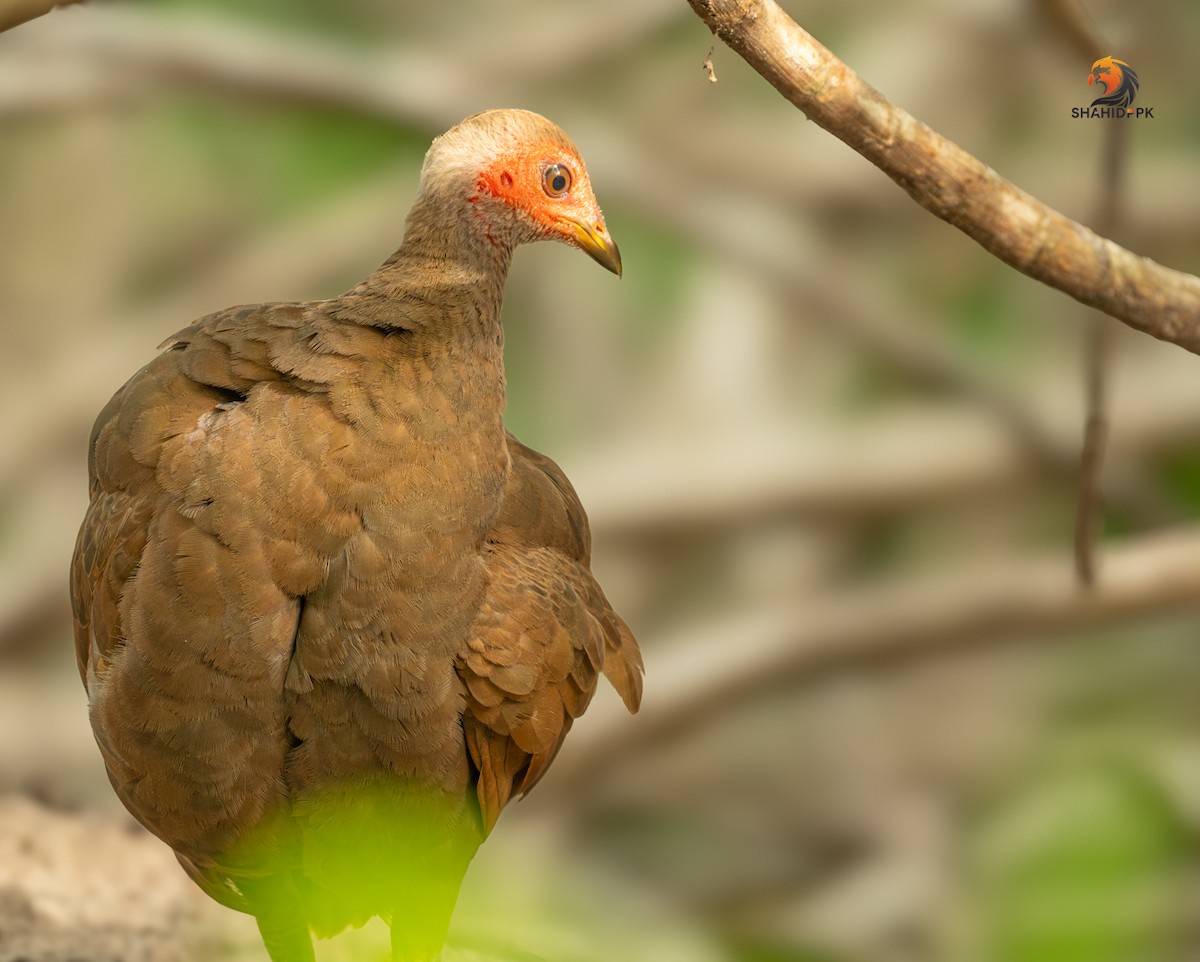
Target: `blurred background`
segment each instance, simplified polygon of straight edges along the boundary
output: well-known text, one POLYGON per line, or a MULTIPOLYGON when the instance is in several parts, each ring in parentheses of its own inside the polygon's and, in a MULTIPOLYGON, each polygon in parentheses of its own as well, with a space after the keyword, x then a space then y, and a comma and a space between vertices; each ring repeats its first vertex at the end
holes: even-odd
MULTIPOLYGON (((507 812, 469 876, 454 932, 463 944, 485 931, 546 958, 742 962, 1108 962, 1200 959, 1200 644, 1200 359, 1119 326, 1015 273, 915 205, 882 174, 798 113, 742 62, 714 40, 683 0, 458 0, 161 0, 73 6, 0 34, 0 935, 48 926, 43 959, 84 931, 94 947, 128 929, 146 942, 103 957, 173 959, 176 922, 226 934, 217 956, 265 959, 248 923, 203 902, 159 843, 134 831, 108 786, 91 737, 71 646, 66 569, 86 502, 86 440, 95 413, 162 340, 200 315, 235 303, 329 297, 352 286, 395 249, 431 137, 485 106, 526 106, 557 120, 579 144, 626 268, 620 283, 579 254, 545 244, 516 256, 505 305, 511 430, 565 468, 593 519, 595 570, 647 653, 645 711, 633 720, 603 691, 541 787, 507 812), (1084 417, 1081 344, 1093 324, 1114 327, 1099 594, 1088 602, 1070 581, 1076 466, 1084 417)), ((887 96, 1053 207, 1086 222, 1099 208, 1102 123, 1069 118, 1093 98, 1088 62, 1037 0, 913 0, 900 4, 787 0, 791 15, 887 96)), ((1156 113, 1132 128, 1116 240, 1167 265, 1194 272, 1200 262, 1200 4, 1086 0, 1094 25, 1142 78, 1138 102, 1156 113)), ((323 959, 383 958, 379 927, 320 948, 323 959)))

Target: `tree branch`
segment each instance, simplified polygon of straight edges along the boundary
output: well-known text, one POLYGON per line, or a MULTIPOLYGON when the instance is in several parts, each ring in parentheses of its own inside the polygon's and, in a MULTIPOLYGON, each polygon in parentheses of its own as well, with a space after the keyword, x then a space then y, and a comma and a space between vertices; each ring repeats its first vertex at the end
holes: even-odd
MULTIPOLYGON (((549 78, 584 73, 646 41, 682 12, 661 0, 639 3, 627 2, 600 9, 581 28, 574 14, 513 25, 517 34, 536 34, 539 40, 515 62, 492 42, 464 40, 454 57, 412 43, 367 50, 294 32, 282 32, 198 10, 158 10, 147 4, 112 4, 100 15, 85 17, 25 36, 8 54, 0 85, 0 113, 20 113, 157 89, 144 76, 255 97, 325 106, 439 131, 468 112, 489 103, 523 102, 530 88, 549 78)), ((50 6, 50 0, 0 0, 0 25, 6 3, 50 6)))
MULTIPOLYGON (((773 518, 816 517, 827 521, 919 507, 987 492, 1008 493, 1037 474, 1038 466, 1008 428, 982 412, 936 412, 904 407, 877 418, 869 428, 810 428, 798 434, 795 425, 759 424, 736 435, 677 437, 666 447, 660 437, 630 438, 566 465, 588 510, 597 543, 632 542, 679 536, 773 518), (626 483, 630 464, 638 465, 638 485, 626 483)), ((1173 446, 1200 429, 1195 387, 1182 373, 1156 379, 1153 366, 1125 360, 1114 401, 1123 411, 1107 442, 1113 464, 1128 467, 1141 463, 1154 451, 1173 446)), ((1080 414, 1069 397, 1057 392, 1031 397, 1030 409, 1058 412, 1058 419, 1048 420, 1039 430, 1066 445, 1080 414)))
POLYGON ((1200 278, 1165 267, 1120 247, 1030 196, 961 148, 891 103, 794 22, 771 0, 688 0, 710 29, 813 121, 878 166, 923 207, 959 229, 1010 266, 1148 334, 1200 354, 1200 278))
POLYGON ((84 0, 0 0, 0 32, 4 31, 41 16, 56 8, 76 4, 84 0))
POLYGON ((885 667, 945 653, 975 650, 1007 637, 1070 638, 1073 631, 1139 617, 1200 608, 1200 526, 1139 539, 1114 548, 1106 554, 1106 578, 1091 591, 1080 590, 1073 580, 1070 564, 1059 554, 978 566, 949 575, 906 579, 881 586, 850 591, 826 600, 805 599, 771 610, 763 609, 700 627, 645 652, 648 695, 638 719, 628 721, 606 699, 573 734, 571 748, 557 761, 554 783, 571 792, 604 776, 606 767, 721 716, 724 712, 773 692, 794 690, 832 672, 885 667))

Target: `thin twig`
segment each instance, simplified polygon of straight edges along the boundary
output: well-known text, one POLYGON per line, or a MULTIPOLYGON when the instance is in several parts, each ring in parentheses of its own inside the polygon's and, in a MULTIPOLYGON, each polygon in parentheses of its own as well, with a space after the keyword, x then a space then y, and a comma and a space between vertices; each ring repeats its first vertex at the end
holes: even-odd
POLYGON ((1083 360, 1087 409, 1078 471, 1074 547, 1074 561, 1076 576, 1083 587, 1092 588, 1097 578, 1097 541, 1103 525, 1104 497, 1101 480, 1109 427, 1106 406, 1107 373, 1111 351, 1111 332, 1103 318, 1097 318, 1086 328, 1083 360))
POLYGON ((1200 354, 1200 278, 1165 267, 1118 246, 1025 193, 961 148, 888 101, 794 22, 771 0, 688 0, 710 29, 812 120, 870 160, 929 211, 958 228, 1013 268, 1147 333, 1200 354))
MULTIPOLYGON (((1087 414, 1079 468, 1075 541, 1075 564, 1077 577, 1084 586, 1094 586, 1097 576, 1096 544, 1102 528, 1104 501, 1101 478, 1109 429, 1107 409, 1107 385, 1111 359, 1112 331, 1108 317, 1096 316, 1086 330, 1084 359, 1087 414)), ((1095 221, 1096 230, 1106 236, 1112 236, 1117 229, 1120 188, 1129 129, 1127 124, 1111 120, 1105 122, 1099 208, 1095 221)))
POLYGON ((1106 43, 1079 0, 1041 0, 1041 8, 1063 39, 1070 43, 1081 58, 1086 58, 1090 64, 1104 55, 1106 43))
MULTIPOLYGON (((1077 483, 1077 505, 1074 544, 1075 574, 1084 587, 1093 587, 1097 577, 1097 543, 1103 524, 1104 498, 1101 481, 1109 425, 1107 411, 1107 383, 1111 357, 1112 331, 1106 318, 1097 316, 1086 328, 1083 357, 1086 405, 1087 409, 1077 483)), ((1118 225, 1120 194, 1129 125, 1110 121, 1104 123, 1102 139, 1102 160, 1099 180, 1097 209, 1092 226, 1100 236, 1115 237, 1118 225)), ((1063 38, 1087 61, 1092 62, 1104 55, 1105 42, 1078 0, 1043 0, 1042 8, 1063 38)))

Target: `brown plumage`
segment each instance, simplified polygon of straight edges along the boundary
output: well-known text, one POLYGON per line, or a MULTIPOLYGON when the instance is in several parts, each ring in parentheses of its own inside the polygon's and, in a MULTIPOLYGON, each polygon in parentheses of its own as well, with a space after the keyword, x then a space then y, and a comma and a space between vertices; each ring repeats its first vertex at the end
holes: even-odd
POLYGON ((436 959, 465 867, 507 803, 541 778, 604 672, 633 711, 641 696, 641 662, 636 643, 590 573, 587 517, 561 469, 505 432, 500 304, 512 250, 545 237, 576 245, 619 274, 620 264, 577 151, 557 126, 527 111, 495 110, 465 119, 431 146, 401 249, 353 291, 328 301, 253 305, 217 312, 182 330, 114 396, 97 419, 90 443, 90 504, 78 540, 71 576, 79 668, 89 695, 91 722, 112 783, 128 810, 175 850, 183 867, 213 898, 254 915, 275 962, 312 960, 310 930, 325 936, 377 914, 390 920, 395 960, 436 959))

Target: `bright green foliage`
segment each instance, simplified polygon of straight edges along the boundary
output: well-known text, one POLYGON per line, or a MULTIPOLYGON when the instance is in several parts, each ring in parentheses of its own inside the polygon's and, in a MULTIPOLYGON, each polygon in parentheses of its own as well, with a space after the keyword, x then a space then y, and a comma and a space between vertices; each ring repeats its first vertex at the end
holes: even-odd
POLYGON ((1180 873, 1186 853, 1183 833, 1156 787, 1140 773, 1121 765, 1098 765, 1082 771, 1050 771, 1005 802, 983 828, 984 883, 977 893, 983 918, 984 959, 988 962, 1150 962, 1171 958, 1180 909, 1180 873))

